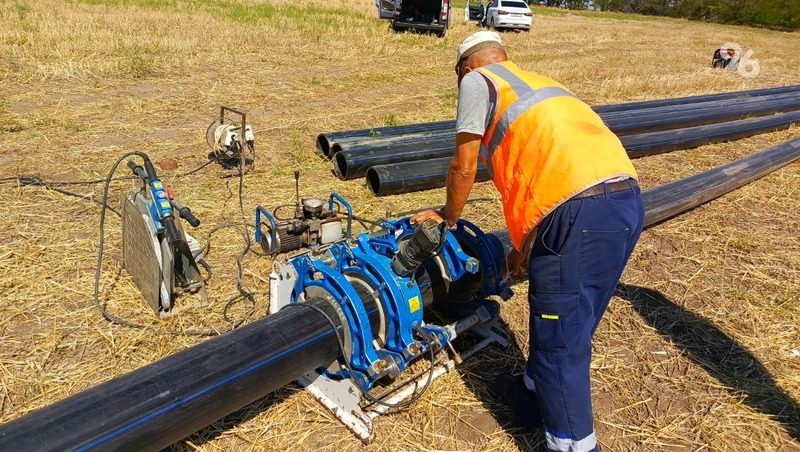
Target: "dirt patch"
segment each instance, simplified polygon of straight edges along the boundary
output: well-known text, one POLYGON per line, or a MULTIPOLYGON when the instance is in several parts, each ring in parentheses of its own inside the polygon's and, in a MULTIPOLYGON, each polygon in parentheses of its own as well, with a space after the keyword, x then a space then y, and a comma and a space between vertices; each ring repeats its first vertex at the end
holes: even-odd
POLYGON ((474 410, 459 414, 459 418, 452 433, 457 438, 468 443, 478 446, 483 446, 487 443, 490 436, 502 428, 495 419, 493 415, 485 410, 474 410))

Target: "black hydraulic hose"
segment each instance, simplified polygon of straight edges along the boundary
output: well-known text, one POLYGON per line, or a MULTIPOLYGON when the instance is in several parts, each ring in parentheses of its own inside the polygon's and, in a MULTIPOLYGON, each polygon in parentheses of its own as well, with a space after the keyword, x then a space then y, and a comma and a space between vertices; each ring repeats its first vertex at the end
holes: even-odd
MULTIPOLYGON (((800 111, 798 111, 711 125, 698 126, 684 129, 655 132, 620 137, 622 143, 631 158, 635 158, 710 144, 744 138, 758 134, 787 128, 791 125, 800 123, 800 111)), ((443 187, 445 183, 450 157, 440 157, 427 160, 409 161, 371 166, 366 172, 366 185, 377 196, 398 194, 443 187)), ((489 173, 483 165, 479 165, 477 180, 482 181, 490 179, 489 173)), ((438 149, 428 151, 431 156, 440 154, 438 149)), ((336 163, 340 164, 338 157, 336 163)))
MULTIPOLYGON (((320 154, 328 158, 333 157, 335 143, 356 142, 363 142, 373 138, 406 135, 406 134, 425 133, 453 132, 455 120, 421 123, 399 126, 394 126, 346 131, 323 133, 318 135, 316 144, 317 150, 320 154)), ((795 92, 800 92, 800 85, 789 86, 705 95, 692 96, 679 98, 606 105, 593 107, 597 113, 609 113, 623 111, 630 111, 658 107, 682 105, 713 101, 754 98, 765 96, 795 92)))
POLYGON ((656 187, 643 193, 646 214, 645 225, 651 226, 685 212, 736 189, 795 161, 800 159, 800 136, 750 156, 681 180, 656 187))
MULTIPOLYGON (((337 340, 327 318, 311 310, 300 312, 286 310, 275 314, 195 346, 39 410, 0 427, 0 451, 50 451, 99 449, 104 450, 158 450, 179 440, 203 427, 291 382, 312 369, 327 366, 340 355, 337 340)), ((339 319, 327 301, 313 299, 309 303, 328 312, 331 318, 339 319)))
MULTIPOLYGON (((328 319, 313 309, 303 309, 281 311, 251 324, 205 342, 0 426, 0 451, 97 449, 110 450, 157 450, 183 438, 200 428, 298 378, 308 371, 327 365, 339 356, 337 336, 328 319)), ((764 151, 691 177, 643 192, 647 227, 689 210, 800 158, 800 137, 764 151)), ((331 319, 339 319, 326 300, 313 299, 307 302, 327 313, 331 319)), ((501 231, 494 236, 508 249, 507 234, 501 231)))

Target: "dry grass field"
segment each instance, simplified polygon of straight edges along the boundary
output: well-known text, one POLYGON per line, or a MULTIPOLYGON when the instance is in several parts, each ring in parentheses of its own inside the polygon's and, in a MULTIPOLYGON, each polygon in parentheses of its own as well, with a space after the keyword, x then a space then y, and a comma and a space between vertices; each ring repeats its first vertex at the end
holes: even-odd
MULTIPOLYGON (((0 178, 34 174, 52 180, 91 180, 105 177, 112 163, 126 151, 145 151, 157 162, 176 157, 180 168, 162 175, 203 221, 197 237, 219 224, 243 221, 238 204, 236 179, 224 179, 216 164, 184 178, 176 176, 206 161, 205 128, 223 104, 246 110, 256 132, 258 162, 243 186, 248 219, 255 204, 271 206, 293 200, 293 171, 300 168, 302 193, 324 195, 335 190, 352 201, 359 215, 370 217, 443 203, 443 189, 378 199, 357 181, 342 182, 330 175, 330 164, 314 155, 314 138, 322 132, 453 118, 457 91, 452 71, 455 44, 477 28, 462 23, 463 9, 454 8, 455 22, 446 37, 393 33, 367 0, 318 2, 278 0, 4 0, 0 8, 0 178)), ((608 451, 712 450, 723 451, 800 451, 800 164, 795 163, 724 197, 645 232, 596 337, 592 374, 598 438, 608 451)), ((0 190, 0 423, 10 420, 195 344, 203 338, 167 335, 163 329, 228 328, 222 307, 236 292, 235 259, 244 244, 239 231, 227 228, 214 235, 209 260, 215 270, 207 309, 190 308, 168 321, 156 320, 121 267, 120 224, 112 214, 107 221, 101 300, 110 312, 153 327, 144 331, 109 325, 92 306, 92 291, 98 243, 99 206, 41 187, 24 187, 5 181, 0 190)), ((502 34, 514 61, 560 80, 592 105, 800 83, 800 34, 645 17, 536 10, 532 32, 502 34), (762 72, 753 80, 709 68, 711 52, 730 40, 754 51, 762 72)), ((443 377, 410 409, 379 419, 375 443, 365 447, 304 392, 289 386, 172 446, 177 450, 535 450, 543 440, 538 434, 506 428, 507 411, 490 395, 488 385, 497 372, 521 372, 527 345, 526 286, 521 284, 501 312, 516 342, 509 350, 491 349, 465 362, 460 371, 443 377)), ((743 140, 635 160, 645 188, 672 181, 739 158, 800 134, 798 128, 743 140)), ((488 230, 503 228, 499 200, 490 183, 478 184, 472 196, 491 200, 469 205, 465 216, 488 230)), ((257 317, 266 313, 270 260, 250 253, 244 260, 245 284, 255 295, 257 317)), ((102 184, 63 187, 99 199, 102 184)), ((128 180, 112 184, 113 201, 134 186, 128 180)), ((248 306, 236 304, 230 316, 244 316, 248 306)))

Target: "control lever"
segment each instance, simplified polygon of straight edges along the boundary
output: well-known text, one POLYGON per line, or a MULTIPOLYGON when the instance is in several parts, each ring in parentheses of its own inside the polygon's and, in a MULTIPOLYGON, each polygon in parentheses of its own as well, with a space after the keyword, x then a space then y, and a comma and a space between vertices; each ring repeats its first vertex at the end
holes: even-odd
POLYGON ((198 227, 200 224, 200 220, 191 212, 190 208, 181 205, 178 201, 172 200, 171 203, 174 209, 178 211, 181 218, 185 220, 193 227, 198 227))

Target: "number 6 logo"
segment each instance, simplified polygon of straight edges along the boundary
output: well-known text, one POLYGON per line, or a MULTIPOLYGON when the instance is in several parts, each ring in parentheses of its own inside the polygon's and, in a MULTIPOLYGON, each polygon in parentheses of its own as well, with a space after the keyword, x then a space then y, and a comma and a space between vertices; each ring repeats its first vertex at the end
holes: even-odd
POLYGON ((748 50, 742 57, 740 61, 739 65, 737 69, 738 74, 746 78, 754 78, 759 75, 760 71, 760 64, 758 60, 752 57, 754 52, 752 50, 748 50))
POLYGON ((738 63, 736 67, 737 73, 741 76, 747 78, 756 78, 760 73, 760 64, 758 60, 752 57, 754 54, 753 50, 751 49, 743 53, 742 48, 738 43, 729 42, 722 45, 720 48, 725 49, 733 50, 733 56, 738 57, 738 63))

